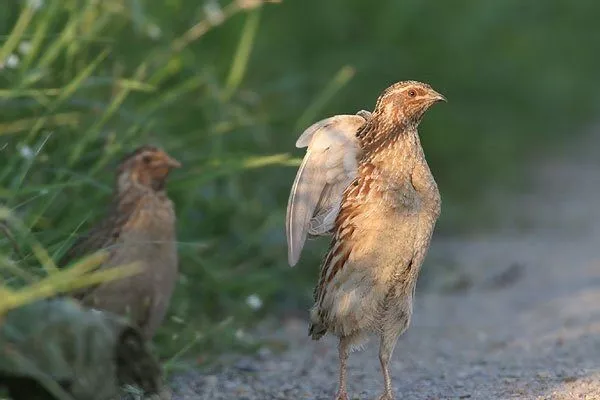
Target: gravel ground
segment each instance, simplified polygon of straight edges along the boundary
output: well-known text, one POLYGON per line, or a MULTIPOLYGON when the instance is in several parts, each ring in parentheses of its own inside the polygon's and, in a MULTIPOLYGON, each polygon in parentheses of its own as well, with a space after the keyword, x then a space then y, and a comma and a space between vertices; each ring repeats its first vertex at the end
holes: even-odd
MULTIPOLYGON (((470 237, 434 238, 428 264, 433 271, 450 270, 457 265, 442 285, 434 285, 418 292, 412 326, 398 343, 392 365, 392 371, 397 399, 600 399, 600 206, 600 159, 593 151, 600 146, 600 131, 573 148, 564 150, 562 156, 532 169, 535 185, 526 193, 499 198, 497 209, 504 217, 505 223, 496 232, 470 237)), ((190 372, 175 377, 172 382, 175 400, 212 399, 268 400, 273 399, 333 399, 337 384, 337 354, 335 338, 326 338, 318 342, 309 341, 306 321, 291 318, 280 323, 273 336, 290 344, 288 350, 277 354, 266 351, 253 358, 242 358, 215 375, 190 372)), ((349 366, 349 392, 352 399, 376 399, 383 385, 374 341, 362 351, 351 354, 349 366)))

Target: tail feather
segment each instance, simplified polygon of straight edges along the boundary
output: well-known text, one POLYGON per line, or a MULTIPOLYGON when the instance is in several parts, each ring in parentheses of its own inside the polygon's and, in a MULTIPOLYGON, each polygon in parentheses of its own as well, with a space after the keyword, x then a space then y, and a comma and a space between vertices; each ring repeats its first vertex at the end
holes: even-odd
POLYGON ((313 340, 318 340, 323 336, 324 336, 327 331, 327 330, 324 325, 311 323, 309 329, 309 337, 310 335, 313 340))
POLYGON ((313 340, 318 340, 327 333, 327 327, 323 322, 320 316, 317 305, 315 305, 310 312, 310 317, 309 336, 311 336, 313 340))

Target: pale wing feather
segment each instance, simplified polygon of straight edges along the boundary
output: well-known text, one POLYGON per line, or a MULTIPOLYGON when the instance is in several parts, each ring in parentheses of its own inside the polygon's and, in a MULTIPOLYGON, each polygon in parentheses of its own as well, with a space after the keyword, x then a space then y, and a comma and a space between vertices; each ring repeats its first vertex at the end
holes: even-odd
POLYGON ((319 158, 323 158, 323 153, 319 152, 315 153, 309 149, 306 154, 296 176, 290 195, 288 203, 286 219, 286 234, 288 242, 288 260, 290 265, 293 266, 298 262, 301 251, 307 236, 307 229, 318 201, 321 190, 326 184, 325 175, 319 171, 319 158))
MULTIPOLYGON (((336 156, 328 158, 335 160, 335 164, 327 167, 327 184, 322 193, 309 227, 309 236, 329 235, 334 227, 336 218, 340 208, 343 192, 356 176, 358 165, 357 154, 358 156, 358 143, 355 144, 357 151, 349 151, 341 154, 341 158, 336 156)), ((352 140, 357 141, 353 135, 352 140)))
POLYGON ((319 121, 306 129, 296 142, 297 147, 309 147, 297 174, 289 198, 286 219, 286 232, 288 243, 288 262, 293 267, 298 261, 306 239, 309 234, 314 236, 328 234, 333 227, 339 210, 344 190, 356 176, 358 158, 360 150, 356 134, 357 130, 365 124, 365 118, 361 115, 339 115, 319 121))

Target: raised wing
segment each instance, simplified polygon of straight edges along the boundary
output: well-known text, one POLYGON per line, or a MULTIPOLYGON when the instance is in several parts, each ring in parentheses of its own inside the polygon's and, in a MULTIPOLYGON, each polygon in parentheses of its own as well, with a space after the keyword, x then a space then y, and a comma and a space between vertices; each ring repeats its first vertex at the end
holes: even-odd
POLYGON ((328 235, 333 228, 341 203, 343 192, 356 176, 360 149, 356 134, 370 116, 369 112, 361 111, 356 115, 339 115, 322 120, 308 127, 296 142, 296 148, 308 147, 306 154, 296 176, 288 202, 286 220, 286 233, 288 245, 288 259, 290 266, 294 266, 298 261, 307 236, 328 235))

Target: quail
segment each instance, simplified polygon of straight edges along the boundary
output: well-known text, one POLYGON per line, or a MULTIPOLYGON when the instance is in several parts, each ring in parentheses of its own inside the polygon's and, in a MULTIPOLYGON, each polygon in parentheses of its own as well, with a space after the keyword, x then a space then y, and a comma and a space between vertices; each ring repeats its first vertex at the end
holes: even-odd
POLYGON ((118 167, 113 199, 109 211, 102 221, 76 242, 59 263, 63 266, 72 260, 101 249, 109 250, 108 260, 99 268, 111 268, 138 261, 144 270, 136 275, 102 284, 73 293, 73 297, 77 299, 85 306, 129 317, 139 328, 146 340, 150 340, 165 317, 178 275, 178 259, 175 228, 176 218, 173 202, 167 196, 165 185, 170 171, 181 166, 179 162, 157 147, 143 145, 125 157, 118 167))
POLYGON ((309 333, 315 341, 328 332, 339 337, 339 388, 336 400, 347 400, 346 381, 346 366, 350 351, 371 336, 379 337, 379 355, 385 385, 379 400, 394 400, 389 364, 397 339, 409 327, 413 309, 413 300, 417 278, 428 248, 435 225, 441 211, 441 197, 436 183, 424 156, 417 129, 426 111, 434 104, 447 99, 426 84, 414 81, 402 81, 387 87, 378 98, 373 112, 361 111, 355 115, 337 115, 318 122, 307 128, 296 142, 298 148, 308 147, 291 189, 286 216, 286 232, 290 267, 297 263, 307 237, 332 236, 330 246, 321 266, 319 280, 314 292, 314 305, 311 310, 309 333))

